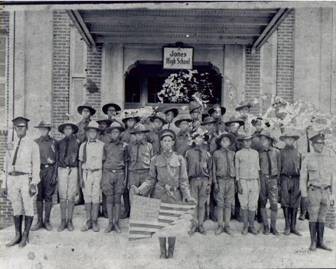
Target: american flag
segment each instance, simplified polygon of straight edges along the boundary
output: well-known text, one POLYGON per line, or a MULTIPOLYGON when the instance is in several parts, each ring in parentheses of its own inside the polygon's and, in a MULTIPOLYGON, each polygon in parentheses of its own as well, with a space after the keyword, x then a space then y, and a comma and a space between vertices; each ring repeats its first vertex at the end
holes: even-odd
POLYGON ((129 240, 143 239, 152 237, 156 233, 162 229, 175 225, 182 219, 184 215, 192 213, 196 205, 176 202, 177 203, 166 203, 162 202, 158 199, 151 198, 139 196, 134 196, 133 199, 130 219, 129 222, 129 240))

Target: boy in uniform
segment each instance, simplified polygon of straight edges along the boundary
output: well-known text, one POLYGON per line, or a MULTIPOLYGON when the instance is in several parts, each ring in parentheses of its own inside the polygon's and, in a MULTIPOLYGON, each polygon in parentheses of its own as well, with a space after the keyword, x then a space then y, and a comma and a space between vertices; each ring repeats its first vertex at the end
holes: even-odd
POLYGON ((160 152, 160 140, 159 135, 162 129, 163 125, 167 123, 165 114, 161 112, 156 112, 155 114, 150 117, 149 118, 153 125, 153 129, 148 133, 148 142, 150 142, 151 143, 153 147, 153 151, 154 155, 159 154, 160 152))
POLYGON ((226 113, 226 109, 225 107, 221 107, 219 104, 215 104, 213 107, 208 110, 208 114, 213 118, 216 120, 215 133, 218 134, 225 132, 226 128, 224 123, 222 119, 223 115, 226 113))
POLYGON ((294 145, 295 141, 299 140, 299 135, 293 131, 288 130, 279 139, 285 142, 285 147, 280 150, 281 162, 280 178, 281 196, 281 204, 283 209, 285 220, 285 229, 284 234, 288 235, 292 233, 300 236, 301 235, 296 229, 296 224, 297 214, 300 203, 300 175, 301 163, 302 157, 298 150, 294 145))
POLYGON ((233 142, 233 137, 228 133, 224 133, 218 137, 216 141, 220 148, 213 153, 212 170, 214 189, 215 198, 217 203, 217 217, 218 227, 215 233, 217 235, 221 234, 224 231, 230 235, 232 234, 229 223, 231 218, 231 209, 234 202, 235 188, 235 168, 234 164, 235 156, 235 152, 229 149, 230 146, 233 142), (223 224, 223 216, 224 214, 225 226, 223 224))
POLYGON ((173 123, 174 119, 179 115, 179 111, 178 109, 173 107, 174 108, 168 108, 168 109, 164 111, 165 116, 166 114, 166 119, 167 123, 161 128, 164 129, 170 129, 174 131, 175 133, 176 134, 178 130, 174 124, 173 123))
POLYGON ((112 121, 108 119, 104 118, 102 118, 95 121, 97 122, 99 126, 99 130, 98 139, 104 143, 108 143, 109 141, 109 137, 110 136, 106 135, 105 130, 111 125, 112 121))
POLYGON ((121 204, 121 196, 124 191, 126 179, 127 164, 126 160, 127 156, 127 145, 121 141, 121 132, 124 131, 124 127, 117 121, 114 121, 108 129, 111 138, 109 143, 104 145, 104 156, 102 186, 102 192, 106 195, 107 205, 107 210, 109 222, 107 227, 104 232, 107 233, 111 232, 114 229, 117 233, 121 232, 119 225, 120 214, 121 204))
POLYGON ((275 235, 279 235, 279 232, 277 231, 276 224, 278 208, 278 194, 280 187, 280 180, 281 162, 280 151, 272 146, 272 145, 275 140, 273 136, 269 132, 264 130, 259 134, 260 140, 263 150, 259 152, 260 166, 261 175, 260 176, 260 210, 261 216, 263 223, 263 233, 267 235, 271 232, 271 233, 275 235), (270 203, 271 215, 271 224, 269 228, 267 213, 266 209, 267 199, 270 203))
POLYGON ((77 123, 78 128, 77 137, 80 142, 81 143, 85 141, 86 139, 86 134, 85 129, 91 120, 91 118, 96 112, 96 111, 93 107, 86 103, 86 104, 80 106, 79 105, 77 109, 78 113, 82 116, 81 122, 77 123))
POLYGON ((174 147, 177 154, 184 156, 185 156, 186 151, 190 148, 189 141, 190 143, 190 129, 191 117, 187 113, 183 115, 182 115, 175 121, 175 125, 179 130, 176 135, 176 139, 174 147))
POLYGON ((252 140, 252 134, 245 134, 238 139, 242 144, 242 149, 236 152, 235 158, 236 180, 238 194, 244 226, 243 227, 242 234, 245 235, 249 232, 255 235, 257 234, 254 224, 255 214, 257 207, 258 200, 259 194, 259 173, 260 169, 259 162, 259 157, 258 152, 251 148, 252 140))
POLYGON ((8 195, 8 198, 11 202, 13 213, 15 232, 15 238, 5 245, 7 248, 18 244, 20 248, 25 247, 29 240, 29 232, 33 221, 34 213, 34 198, 37 192, 37 185, 40 181, 40 157, 39 148, 36 142, 27 136, 27 132, 29 119, 22 117, 17 117, 12 120, 16 135, 14 139, 14 145, 8 143, 8 151, 6 152, 5 165, 5 172, 7 176, 3 182, 2 191, 4 195, 8 195), (22 231, 23 214, 24 216, 24 231, 22 231))
POLYGON ((151 143, 147 142, 146 135, 149 131, 142 123, 138 123, 134 129, 132 133, 135 137, 135 141, 129 145, 128 150, 128 186, 130 193, 130 203, 132 200, 133 194, 132 190, 132 186, 138 187, 144 182, 148 179, 150 164, 151 160, 154 155, 153 151, 153 147, 151 143))
POLYGON ((332 151, 325 148, 325 134, 317 132, 310 136, 310 140, 312 143, 313 151, 307 154, 306 158, 303 161, 300 173, 300 184, 301 196, 305 198, 307 197, 308 202, 309 224, 310 235, 311 243, 309 249, 314 252, 318 248, 329 251, 333 250, 324 243, 324 227, 329 206, 334 205, 333 195, 334 185, 333 187, 334 177, 335 154, 332 151))
POLYGON ((93 232, 98 232, 99 228, 97 220, 98 220, 99 205, 100 199, 100 188, 102 176, 103 151, 104 147, 104 143, 98 139, 99 126, 97 122, 91 121, 86 128, 86 135, 87 137, 86 142, 82 143, 79 150, 79 173, 80 185, 83 191, 85 205, 86 215, 86 220, 84 225, 81 229, 81 231, 86 231, 92 228, 93 232))
POLYGON ((108 119, 112 121, 116 120, 117 118, 118 113, 121 111, 121 107, 117 104, 113 103, 106 103, 102 108, 103 113, 106 115, 107 115, 108 119))
POLYGON ((209 152, 205 149, 204 144, 206 137, 206 132, 199 128, 197 131, 192 134, 193 143, 192 148, 187 151, 185 156, 187 165, 187 169, 190 185, 191 192, 191 196, 197 201, 197 206, 195 209, 195 213, 193 223, 191 229, 188 233, 191 235, 198 231, 200 234, 205 234, 206 232, 203 226, 205 215, 205 207, 208 195, 210 194, 212 180, 210 175, 211 171, 211 156, 209 152))
POLYGON ((189 104, 189 110, 192 121, 191 126, 192 124, 192 131, 196 131, 200 126, 201 122, 201 119, 202 107, 200 103, 196 101, 191 101, 189 104))
POLYGON ((70 231, 74 231, 74 227, 72 222, 73 214, 75 203, 75 198, 78 191, 78 160, 79 142, 75 134, 78 132, 78 127, 73 123, 69 122, 65 122, 58 127, 59 132, 64 134, 66 136, 61 140, 57 143, 58 151, 58 156, 57 160, 58 166, 58 185, 60 202, 61 218, 61 223, 58 229, 59 232, 63 231, 66 227, 70 231))
POLYGON ((140 121, 140 117, 138 116, 134 113, 130 114, 130 113, 126 115, 126 116, 122 121, 124 124, 126 129, 125 130, 122 134, 121 137, 122 141, 128 144, 135 141, 135 135, 132 134, 133 131, 136 124, 140 121))
POLYGON ((41 181, 38 185, 38 192, 36 200, 36 206, 38 219, 36 224, 32 227, 31 231, 35 231, 44 227, 46 230, 51 231, 52 227, 50 223, 50 215, 53 203, 52 198, 56 188, 57 178, 57 157, 56 142, 49 134, 51 129, 51 125, 42 121, 34 128, 39 129, 40 133, 40 137, 34 141, 39 145, 40 155, 40 159, 41 163, 40 168, 40 177, 41 181), (44 223, 43 221, 43 201, 44 203, 45 214, 44 223))

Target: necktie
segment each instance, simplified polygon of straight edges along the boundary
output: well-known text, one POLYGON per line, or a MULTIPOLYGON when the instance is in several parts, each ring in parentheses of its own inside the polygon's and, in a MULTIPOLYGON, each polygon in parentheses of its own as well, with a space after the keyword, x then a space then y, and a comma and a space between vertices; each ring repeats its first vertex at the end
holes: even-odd
POLYGON ((230 176, 230 165, 228 152, 229 151, 225 150, 226 159, 227 165, 227 175, 230 176))
POLYGON ((17 158, 18 151, 20 146, 21 140, 22 139, 20 136, 16 149, 15 150, 13 159, 12 164, 14 166, 16 162, 17 158))
POLYGON ((83 149, 83 163, 86 163, 87 157, 87 143, 89 142, 85 142, 83 149))
POLYGON ((269 176, 272 176, 272 168, 271 157, 270 153, 271 155, 271 150, 269 150, 265 153, 267 153, 268 163, 269 176))

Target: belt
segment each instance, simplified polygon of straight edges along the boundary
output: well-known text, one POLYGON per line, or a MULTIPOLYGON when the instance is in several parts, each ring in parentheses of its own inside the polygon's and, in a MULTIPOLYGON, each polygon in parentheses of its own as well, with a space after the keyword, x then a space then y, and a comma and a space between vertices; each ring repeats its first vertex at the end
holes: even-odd
POLYGON ((209 176, 203 176, 201 177, 190 177, 190 180, 209 180, 209 176))
POLYGON ((274 179, 278 178, 278 175, 276 175, 272 176, 263 174, 262 177, 264 177, 270 179, 274 179))
POLYGON ((233 180, 237 177, 227 176, 217 176, 218 179, 225 180, 233 180))
POLYGON ((55 165, 55 163, 50 163, 52 164, 41 164, 41 166, 39 167, 43 168, 47 168, 55 165))
POLYGON ((91 172, 96 172, 101 170, 103 169, 97 168, 95 169, 83 169, 84 171, 91 172))
POLYGON ((298 175, 290 175, 282 174, 279 176, 291 178, 296 178, 300 176, 298 175))
POLYGON ((125 172, 124 169, 113 169, 105 168, 103 169, 113 173, 124 173, 125 172))
POLYGON ((78 168, 78 166, 58 166, 61 168, 65 168, 63 169, 70 168, 78 168))
POLYGON ((11 172, 9 172, 8 175, 13 176, 30 175, 28 174, 30 173, 15 171, 11 172))
POLYGON ((327 186, 325 187, 313 185, 309 185, 309 189, 311 187, 323 190, 326 190, 331 188, 331 186, 327 186))

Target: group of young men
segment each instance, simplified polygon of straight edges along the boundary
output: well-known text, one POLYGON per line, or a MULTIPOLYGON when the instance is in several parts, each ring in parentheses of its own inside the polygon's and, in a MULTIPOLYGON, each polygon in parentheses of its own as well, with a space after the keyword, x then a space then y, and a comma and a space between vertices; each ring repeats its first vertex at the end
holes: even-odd
MULTIPOLYGON (((26 135, 29 119, 22 117, 12 119, 16 134, 13 145, 8 145, 5 165, 6 179, 3 187, 12 203, 16 235, 7 246, 18 244, 21 248, 26 245, 34 216, 33 203, 36 195, 37 221, 31 230, 45 229, 53 230, 50 220, 53 195, 58 187, 61 216, 58 231, 74 230, 72 219, 78 190, 82 190, 85 204, 86 220, 80 231, 99 231, 98 219, 101 199, 109 220, 104 232, 120 232, 119 217, 128 217, 134 194, 161 198, 171 202, 183 199, 197 204, 189 234, 206 233, 203 223, 206 218, 207 207, 210 203, 210 217, 219 223, 215 235, 225 232, 231 235, 230 222, 232 215, 243 222, 242 234, 259 234, 254 224, 258 209, 261 220, 261 233, 279 235, 277 227, 278 205, 280 201, 285 220, 285 235, 293 234, 300 235, 296 227, 297 214, 301 198, 308 197, 309 225, 311 237, 310 250, 318 248, 329 250, 323 240, 325 218, 330 203, 333 179, 332 163, 335 159, 332 153, 324 147, 324 135, 320 132, 309 137, 314 150, 303 158, 295 145, 300 136, 292 130, 285 130, 279 138, 286 145, 280 149, 274 147, 275 137, 268 131, 263 119, 259 116, 249 123, 250 102, 242 103, 236 108, 237 115, 224 122, 225 108, 216 104, 206 111, 200 103, 192 100, 187 109, 172 107, 156 111, 150 117, 142 118, 134 112, 121 119, 117 115, 122 111, 119 105, 110 103, 103 106, 102 111, 108 117, 96 120, 90 119, 97 111, 88 104, 77 107, 82 119, 78 124, 68 121, 58 126, 58 131, 65 136, 58 142, 50 136, 51 125, 42 121, 37 127, 42 135, 34 141, 26 135), (270 224, 266 208, 268 202, 270 206, 270 224), (25 218, 25 227, 22 234, 23 215, 25 218), (123 200, 124 212, 120 212, 123 200)), ((171 248, 173 253, 175 240, 171 239, 171 248)), ((164 246, 166 241, 160 241, 160 247, 164 246)))

